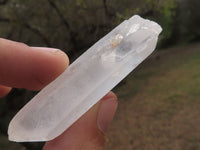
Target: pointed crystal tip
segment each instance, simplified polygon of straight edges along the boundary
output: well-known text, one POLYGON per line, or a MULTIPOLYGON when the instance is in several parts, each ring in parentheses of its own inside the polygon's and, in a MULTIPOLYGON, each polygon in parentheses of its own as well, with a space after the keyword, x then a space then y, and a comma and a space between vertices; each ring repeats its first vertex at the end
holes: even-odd
POLYGON ((14 120, 12 120, 9 125, 8 130, 8 138, 10 141, 21 142, 30 141, 34 142, 41 141, 48 141, 53 139, 53 137, 51 138, 52 137, 47 137, 47 134, 41 131, 39 131, 39 132, 35 130, 36 128, 31 130, 27 130, 23 125, 19 124, 16 119, 14 120))

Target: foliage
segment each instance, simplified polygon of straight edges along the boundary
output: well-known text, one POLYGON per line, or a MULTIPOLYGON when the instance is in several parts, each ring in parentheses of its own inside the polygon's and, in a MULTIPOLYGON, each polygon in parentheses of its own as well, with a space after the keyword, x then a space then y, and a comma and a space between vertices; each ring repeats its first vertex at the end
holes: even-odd
POLYGON ((182 0, 181 2, 180 0, 179 11, 179 18, 178 18, 180 23, 179 24, 179 32, 181 36, 179 37, 182 42, 187 42, 196 41, 200 39, 200 27, 199 29, 200 23, 200 10, 199 5, 200 7, 200 1, 198 0, 182 0))
POLYGON ((181 39, 180 37, 186 36, 192 40, 199 38, 199 30, 197 22, 198 18, 200 18, 198 9, 199 4, 199 0, 164 0, 127 0, 123 1, 115 0, 99 0, 95 1, 89 0, 62 0, 58 1, 48 0, 35 1, 17 0, 10 0, 8 1, 4 0, 0 5, 0 37, 2 37, 18 41, 24 42, 30 45, 56 47, 61 49, 68 53, 71 58, 74 58, 89 47, 123 20, 126 19, 135 14, 158 21, 162 26, 164 30, 160 38, 161 42, 160 45, 165 46, 171 44, 176 40, 173 39, 174 35, 177 40, 181 39), (192 32, 189 32, 188 27, 193 27, 192 32), (193 15, 194 10, 197 15, 193 15), (180 27, 180 31, 176 29, 180 27))

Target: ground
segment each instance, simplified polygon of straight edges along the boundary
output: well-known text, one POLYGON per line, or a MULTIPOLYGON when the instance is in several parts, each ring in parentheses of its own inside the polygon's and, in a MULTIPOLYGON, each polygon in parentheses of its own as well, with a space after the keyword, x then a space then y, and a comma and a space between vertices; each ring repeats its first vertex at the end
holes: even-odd
POLYGON ((107 142, 104 150, 173 150, 199 150, 200 148, 200 103, 200 44, 195 44, 188 46, 183 46, 161 51, 155 53, 132 73, 126 79, 120 86, 113 90, 118 94, 119 100, 119 107, 115 118, 112 123, 109 131, 107 134, 107 142))
MULTIPOLYGON (((118 110, 107 134, 107 138, 105 150, 183 150, 200 150, 200 116, 200 60, 200 43, 196 43, 188 46, 181 46, 155 52, 142 64, 122 82, 114 89, 119 98, 119 105, 118 110)), ((12 143, 7 141, 7 137, 0 136, 0 150, 25 150, 18 144, 12 143)))

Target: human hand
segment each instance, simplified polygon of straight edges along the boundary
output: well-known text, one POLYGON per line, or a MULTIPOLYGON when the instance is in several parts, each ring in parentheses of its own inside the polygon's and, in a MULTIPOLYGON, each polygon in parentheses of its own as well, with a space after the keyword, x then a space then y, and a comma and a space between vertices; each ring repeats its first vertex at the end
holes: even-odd
MULTIPOLYGON (((12 87, 19 88, 23 88, 31 90, 39 90, 41 89, 61 74, 67 67, 69 63, 68 58, 65 53, 57 49, 36 47, 30 47, 24 44, 3 39, 0 38, 0 97, 2 97, 9 93, 12 87)), ((44 150, 102 150, 105 140, 104 134, 106 131, 113 117, 117 107, 117 99, 114 93, 110 92, 105 96, 95 105, 87 112, 67 130, 58 137, 53 140, 46 143, 43 149, 44 150)))

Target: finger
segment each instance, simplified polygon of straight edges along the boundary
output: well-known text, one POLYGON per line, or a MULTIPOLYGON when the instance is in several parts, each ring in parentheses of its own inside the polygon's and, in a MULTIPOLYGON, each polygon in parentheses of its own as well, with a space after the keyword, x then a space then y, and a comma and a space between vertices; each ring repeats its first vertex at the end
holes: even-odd
POLYGON ((44 150, 75 150, 102 150, 105 140, 104 133, 107 129, 113 117, 117 107, 117 99, 114 93, 110 92, 100 101, 95 105, 76 122, 67 130, 61 135, 55 139, 46 143, 43 149, 44 150))
POLYGON ((1 69, 0 76, 0 84, 12 87, 21 88, 26 88, 32 90, 38 90, 42 88, 54 79, 59 75, 65 70, 69 63, 68 58, 65 53, 57 49, 48 48, 30 47, 24 44, 3 39, 0 39, 0 71, 1 69))
POLYGON ((0 98, 6 96, 11 90, 11 88, 9 87, 4 86, 0 85, 0 98))

